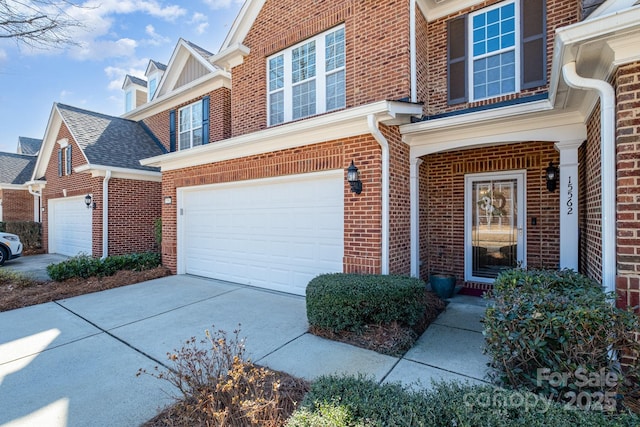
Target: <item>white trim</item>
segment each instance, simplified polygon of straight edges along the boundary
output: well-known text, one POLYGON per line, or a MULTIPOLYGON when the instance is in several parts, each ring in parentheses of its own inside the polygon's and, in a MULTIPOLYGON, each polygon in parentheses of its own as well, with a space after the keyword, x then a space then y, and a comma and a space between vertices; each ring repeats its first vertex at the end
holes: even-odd
POLYGON ((390 197, 389 192, 390 170, 390 160, 389 145, 387 140, 379 129, 378 122, 373 114, 367 117, 368 126, 370 132, 381 148, 381 172, 382 176, 381 189, 381 239, 382 243, 381 252, 381 274, 389 274, 389 249, 390 235, 389 231, 390 225, 390 197))
POLYGON ((420 241, 419 237, 420 223, 419 206, 420 184, 420 166, 423 162, 423 160, 412 156, 410 159, 410 232, 411 238, 410 242, 411 264, 411 276, 420 278, 420 252, 419 245, 420 241))
POLYGON ((477 277, 473 276, 472 271, 473 267, 472 262, 472 236, 470 230, 472 223, 472 199, 471 186, 473 181, 484 179, 516 179, 518 188, 516 193, 518 209, 517 226, 519 236, 517 243, 517 260, 522 267, 526 267, 527 252, 526 249, 527 242, 526 213, 526 196, 527 170, 509 170, 483 173, 465 174, 464 195, 464 272, 464 281, 483 283, 493 283, 495 279, 477 277))
POLYGON ((228 71, 244 62, 244 58, 250 54, 250 48, 241 44, 237 44, 229 47, 208 59, 211 63, 220 67, 227 71, 228 71))
POLYGON ((109 224, 108 218, 109 218, 108 212, 109 208, 109 188, 108 184, 111 177, 111 170, 107 170, 105 175, 103 179, 102 210, 102 252, 101 259, 105 259, 108 255, 109 224))
POLYGON ((28 188, 26 184, 18 184, 0 183, 0 190, 23 190, 28 191, 28 188))
POLYGON ((109 170, 112 178, 125 179, 155 182, 161 182, 162 180, 161 172, 149 171, 144 171, 132 169, 92 164, 86 164, 74 168, 74 171, 78 173, 90 173, 92 177, 105 177, 109 170))
POLYGON ((483 0, 417 0, 420 9, 427 22, 431 22, 435 20, 469 8, 477 4, 485 2, 483 0))
POLYGON ((176 188, 176 213, 177 219, 176 223, 177 249, 177 274, 185 274, 186 270, 184 243, 185 238, 184 234, 185 228, 184 219, 184 194, 188 192, 212 190, 223 188, 247 186, 252 186, 258 184, 266 184, 296 180, 313 180, 319 177, 333 177, 342 179, 344 176, 344 170, 340 169, 326 171, 274 177, 211 184, 180 187, 176 188))
POLYGON ((230 30, 222 44, 220 51, 223 51, 233 45, 242 43, 253 25, 266 0, 249 0, 244 2, 244 3, 232 25, 230 30))
POLYGON ((515 0, 505 1, 480 9, 469 14, 467 21, 467 51, 469 54, 469 59, 467 62, 467 80, 469 91, 469 102, 481 101, 500 97, 520 92, 520 72, 521 62, 520 41, 521 37, 520 33, 521 29, 520 24, 520 2, 515 0), (473 18, 478 15, 482 14, 486 14, 493 10, 502 8, 510 4, 514 4, 514 48, 502 49, 476 56, 473 53, 473 18), (474 61, 477 59, 482 59, 506 53, 512 51, 514 52, 515 60, 515 67, 514 72, 515 86, 514 91, 508 92, 502 92, 498 94, 483 97, 475 98, 474 93, 474 61))
POLYGON ((69 145, 69 141, 67 138, 63 138, 59 140, 58 139, 57 144, 58 144, 60 148, 65 148, 69 145))
MULTIPOLYGON (((194 147, 193 142, 194 131, 200 129, 200 133, 202 136, 203 120, 203 101, 204 100, 201 99, 182 107, 178 110, 177 119, 177 127, 176 131, 177 135, 177 150, 189 149, 194 147), (188 122, 189 127, 184 133, 180 127, 181 121, 182 123, 181 117, 184 111, 189 110, 189 114, 190 114, 188 122), (194 107, 198 106, 200 111, 200 122, 198 127, 193 127, 193 121, 191 117, 193 117, 194 107), (188 147, 182 148, 182 142, 181 138, 182 134, 187 132, 189 133, 189 143, 188 147)), ((203 145, 204 137, 199 145, 203 145)))
POLYGON ((174 152, 141 160, 141 164, 147 166, 161 166, 163 172, 191 166, 200 165, 307 145, 369 133, 367 118, 370 114, 374 114, 381 124, 389 125, 409 122, 411 116, 420 116, 422 112, 422 105, 390 101, 381 101, 374 103, 313 117, 224 140, 186 150, 174 152))

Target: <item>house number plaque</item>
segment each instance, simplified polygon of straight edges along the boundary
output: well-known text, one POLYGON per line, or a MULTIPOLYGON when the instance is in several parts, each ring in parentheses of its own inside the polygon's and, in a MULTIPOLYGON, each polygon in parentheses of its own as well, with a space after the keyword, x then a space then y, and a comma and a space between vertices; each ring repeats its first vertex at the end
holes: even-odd
POLYGON ((567 208, 567 215, 572 215, 573 213, 573 188, 572 177, 570 176, 568 177, 567 192, 567 200, 566 204, 567 208))

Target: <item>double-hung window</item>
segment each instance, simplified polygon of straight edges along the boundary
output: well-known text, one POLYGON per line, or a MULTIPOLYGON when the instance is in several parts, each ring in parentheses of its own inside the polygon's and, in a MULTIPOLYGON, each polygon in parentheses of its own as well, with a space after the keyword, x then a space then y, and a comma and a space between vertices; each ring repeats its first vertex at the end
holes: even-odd
POLYGON ((517 14, 517 2, 509 2, 485 9, 470 15, 469 24, 471 37, 469 38, 471 57, 471 70, 469 74, 472 100, 479 100, 512 93, 519 91, 519 41, 516 18, 517 14))
POLYGON ((546 23, 546 0, 508 0, 466 15, 462 15, 448 21, 447 42, 448 104, 477 101, 515 93, 525 89, 535 88, 546 84, 546 40, 547 36, 546 23))
POLYGON ((345 86, 345 34, 344 25, 325 32, 293 47, 267 58, 268 112, 269 125, 274 125, 342 108, 346 105, 345 86))
POLYGON ((204 144, 203 143, 203 114, 202 100, 179 109, 179 149, 181 150, 190 148, 204 144))

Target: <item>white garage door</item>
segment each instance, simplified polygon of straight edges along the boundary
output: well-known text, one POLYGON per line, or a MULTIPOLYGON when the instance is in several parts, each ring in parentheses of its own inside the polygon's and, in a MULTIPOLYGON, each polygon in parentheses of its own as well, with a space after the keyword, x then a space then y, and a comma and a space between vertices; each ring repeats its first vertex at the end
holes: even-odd
POLYGON ((245 182, 194 187, 179 189, 178 195, 180 212, 178 223, 179 272, 214 278, 304 295, 307 283, 318 274, 343 271, 343 171, 335 171, 245 182))
POLYGON ((56 199, 50 199, 48 205, 48 222, 49 252, 72 256, 82 253, 92 255, 92 210, 87 208, 84 200, 84 196, 56 199))

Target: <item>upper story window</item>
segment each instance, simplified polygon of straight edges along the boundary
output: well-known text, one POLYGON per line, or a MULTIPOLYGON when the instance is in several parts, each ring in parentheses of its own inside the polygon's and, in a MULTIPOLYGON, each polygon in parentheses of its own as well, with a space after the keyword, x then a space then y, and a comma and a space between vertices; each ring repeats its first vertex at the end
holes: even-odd
POLYGON ((179 142, 179 149, 182 150, 201 145, 203 144, 203 104, 201 100, 180 109, 179 112, 179 132, 178 136, 179 142))
POLYGON ((448 47, 447 52, 448 103, 452 104, 487 99, 518 92, 522 90, 546 85, 546 11, 545 0, 509 0, 448 21, 447 36, 448 47))
POLYGON ((148 82, 148 101, 151 101, 155 92, 157 88, 158 79, 155 75, 154 77, 150 78, 148 82))
POLYGON ((479 100, 519 91, 519 70, 517 62, 519 61, 518 36, 516 29, 516 2, 506 3, 489 9, 485 9, 470 15, 469 23, 471 36, 469 40, 472 57, 469 74, 472 100, 479 100))
POLYGON ((125 93, 125 112, 130 112, 133 108, 133 90, 127 90, 125 93))
POLYGON ((345 28, 341 26, 323 33, 313 38, 267 58, 268 112, 269 126, 341 108, 346 105, 345 86, 345 28))

